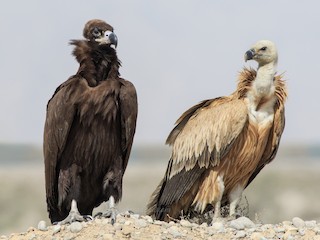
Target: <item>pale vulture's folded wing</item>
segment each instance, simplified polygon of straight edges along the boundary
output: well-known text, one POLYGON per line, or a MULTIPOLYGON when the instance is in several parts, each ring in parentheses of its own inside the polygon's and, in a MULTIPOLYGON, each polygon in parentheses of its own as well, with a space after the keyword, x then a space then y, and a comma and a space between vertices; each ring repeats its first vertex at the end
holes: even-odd
MULTIPOLYGON (((172 204, 180 199, 197 182, 202 174, 207 168, 216 166, 229 150, 235 140, 241 132, 247 122, 248 117, 247 108, 243 100, 233 99, 229 97, 218 98, 204 101, 188 110, 178 119, 177 124, 168 137, 167 141, 172 147, 172 155, 168 165, 166 175, 161 185, 152 197, 155 201, 158 196, 157 205, 159 209, 172 204)), ((148 205, 152 208, 152 204, 148 205)))

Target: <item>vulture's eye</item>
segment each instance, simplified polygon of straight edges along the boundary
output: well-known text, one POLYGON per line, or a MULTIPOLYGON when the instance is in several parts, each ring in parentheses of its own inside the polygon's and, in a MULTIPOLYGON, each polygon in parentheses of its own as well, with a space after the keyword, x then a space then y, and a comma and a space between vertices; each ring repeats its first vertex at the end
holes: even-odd
POLYGON ((263 47, 259 50, 265 51, 267 48, 268 47, 263 47))
POLYGON ((99 37, 101 34, 98 28, 94 28, 92 32, 92 33, 94 37, 99 37))

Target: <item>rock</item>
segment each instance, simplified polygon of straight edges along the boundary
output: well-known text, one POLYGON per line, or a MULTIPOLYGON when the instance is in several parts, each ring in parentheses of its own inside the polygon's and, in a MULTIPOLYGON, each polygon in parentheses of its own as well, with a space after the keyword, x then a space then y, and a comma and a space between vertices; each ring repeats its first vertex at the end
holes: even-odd
POLYGON ((52 233, 53 235, 57 233, 61 230, 61 225, 54 225, 52 228, 53 232, 52 233))
POLYGON ((303 229, 299 229, 298 231, 301 236, 304 236, 305 234, 305 230, 303 229))
POLYGON ((102 238, 103 236, 103 240, 113 240, 114 239, 114 235, 109 233, 107 234, 103 234, 102 238))
POLYGON ((245 217, 238 217, 240 218, 231 221, 230 223, 230 227, 235 229, 240 230, 247 228, 251 228, 255 227, 255 225, 249 218, 245 217))
POLYGON ((264 237, 262 233, 256 232, 252 233, 252 234, 250 239, 255 240, 266 240, 268 239, 264 237))
POLYGON ((180 225, 184 227, 191 228, 192 226, 192 224, 188 221, 183 219, 180 221, 180 225))
POLYGON ((295 216, 292 220, 293 225, 298 228, 302 228, 305 227, 305 222, 300 218, 296 217, 295 216))
POLYGON ((132 224, 132 222, 130 221, 126 221, 125 220, 124 225, 128 226, 132 224))
POLYGON ((76 236, 75 235, 71 233, 67 233, 63 238, 63 240, 72 240, 76 238, 76 236))
POLYGON ((276 233, 284 233, 285 231, 286 230, 282 227, 278 227, 274 229, 276 233))
POLYGON ((143 228, 147 227, 148 224, 147 223, 145 219, 139 219, 135 221, 135 225, 136 224, 138 228, 143 228))
POLYGON ((29 238, 27 239, 30 240, 36 240, 37 239, 36 234, 31 234, 29 238))
POLYGON ((305 221, 305 226, 310 229, 313 228, 315 228, 317 225, 316 221, 314 220, 310 221, 305 221))
POLYGON ((241 230, 242 231, 239 231, 236 233, 235 238, 243 238, 247 236, 245 235, 247 235, 245 231, 241 230))
POLYGON ((161 225, 165 222, 159 220, 155 220, 153 223, 153 224, 157 225, 161 225))
POLYGON ((134 231, 134 228, 131 226, 125 226, 127 225, 123 226, 122 230, 122 234, 126 236, 126 237, 130 237, 132 232, 134 231))
POLYGON ((219 233, 224 231, 224 226, 222 222, 216 222, 212 223, 212 224, 210 228, 212 228, 218 232, 219 233))
POLYGON ((145 219, 148 223, 153 223, 153 221, 152 217, 148 216, 144 216, 141 218, 145 219))
POLYGON ((70 230, 72 233, 76 233, 81 231, 83 227, 81 223, 79 222, 72 222, 70 226, 70 230))
POLYGON ((48 230, 47 227, 46 222, 42 220, 42 222, 41 220, 38 224, 38 229, 41 231, 47 231, 48 230))
POLYGON ((182 233, 180 232, 178 227, 176 226, 172 226, 168 229, 168 233, 169 233, 175 238, 181 237, 182 235, 182 233))
POLYGON ((139 219, 140 217, 140 215, 138 214, 131 214, 130 217, 134 219, 139 219))

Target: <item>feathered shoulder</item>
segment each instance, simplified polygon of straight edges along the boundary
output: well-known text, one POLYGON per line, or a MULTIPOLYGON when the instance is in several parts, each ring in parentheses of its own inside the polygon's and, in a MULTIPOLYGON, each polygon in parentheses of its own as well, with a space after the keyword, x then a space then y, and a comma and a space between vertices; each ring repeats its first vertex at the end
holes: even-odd
MULTIPOLYGON (((239 73, 238 80, 238 84, 236 92, 232 95, 236 95, 237 98, 244 98, 246 95, 252 83, 256 77, 257 73, 255 69, 249 68, 245 68, 239 73)), ((276 108, 283 107, 284 103, 287 98, 287 89, 285 80, 283 78, 283 74, 279 74, 281 75, 276 75, 274 78, 274 82, 275 84, 277 101, 276 108)))

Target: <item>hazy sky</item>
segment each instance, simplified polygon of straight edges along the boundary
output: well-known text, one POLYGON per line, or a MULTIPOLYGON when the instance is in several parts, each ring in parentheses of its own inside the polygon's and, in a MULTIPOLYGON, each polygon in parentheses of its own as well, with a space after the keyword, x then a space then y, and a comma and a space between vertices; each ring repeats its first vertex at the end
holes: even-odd
POLYGON ((319 102, 320 80, 319 76, 320 64, 319 56, 320 50, 320 1, 309 1, 275 0, 269 1, 184 1, 165 0, 153 1, 148 0, 106 1, 60 0, 56 1, 30 0, 26 1, 4 0, 0 2, 0 32, 1 36, 0 53, 1 82, 0 95, 0 142, 26 142, 41 144, 47 102, 51 97, 56 87, 77 71, 78 65, 71 55, 72 47, 68 45, 69 40, 82 38, 83 25, 92 18, 101 18, 113 26, 119 39, 118 54, 123 66, 120 70, 121 75, 135 84, 138 93, 139 109, 137 130, 135 139, 136 143, 163 143, 178 117, 188 108, 202 100, 232 93, 235 89, 238 72, 245 66, 257 66, 253 63, 244 63, 243 54, 259 39, 269 39, 276 43, 279 53, 278 73, 285 73, 289 91, 289 98, 286 105, 286 127, 283 137, 283 143, 320 143, 320 111, 319 102))

